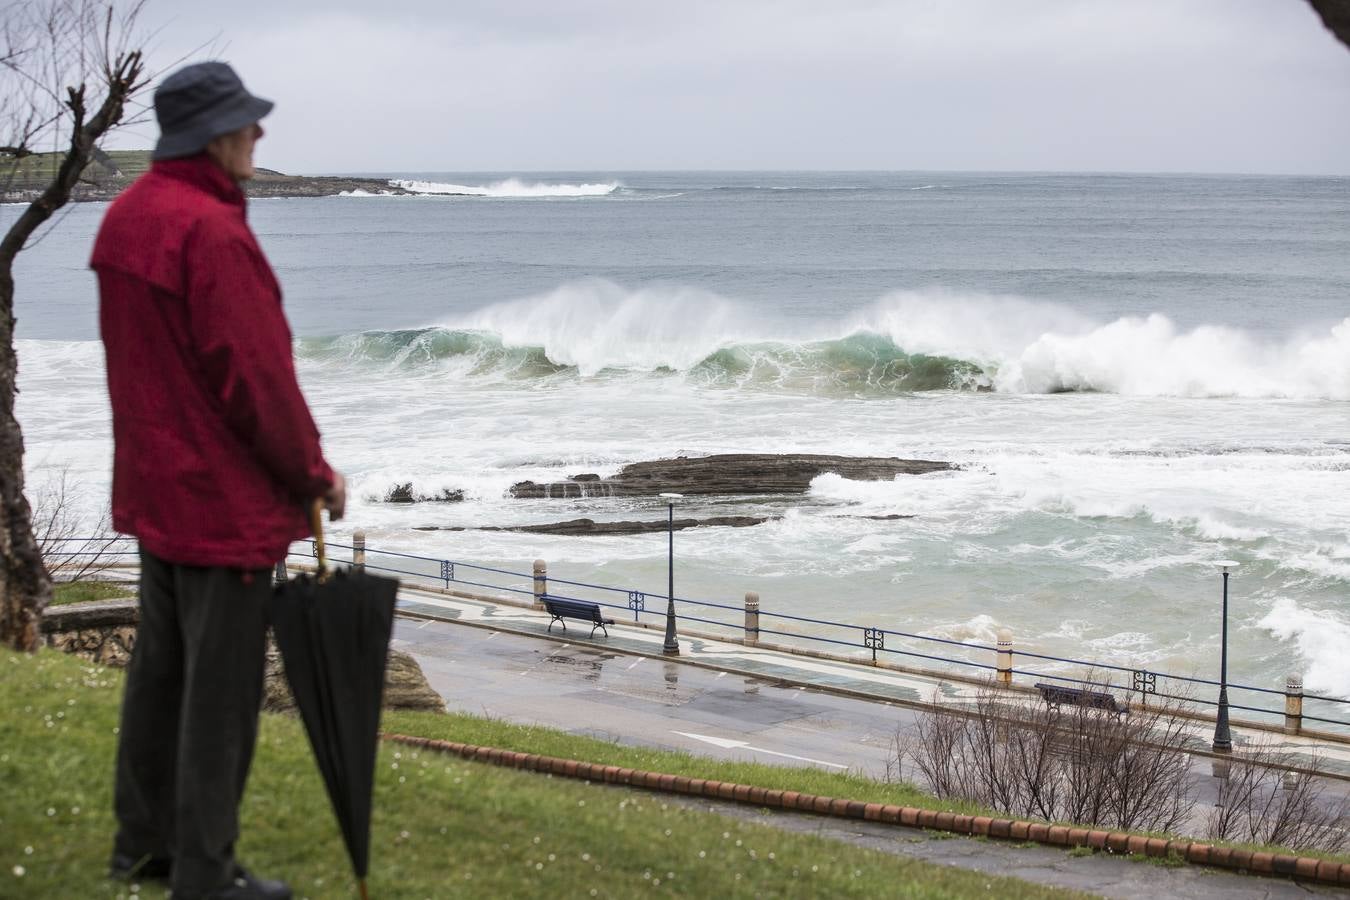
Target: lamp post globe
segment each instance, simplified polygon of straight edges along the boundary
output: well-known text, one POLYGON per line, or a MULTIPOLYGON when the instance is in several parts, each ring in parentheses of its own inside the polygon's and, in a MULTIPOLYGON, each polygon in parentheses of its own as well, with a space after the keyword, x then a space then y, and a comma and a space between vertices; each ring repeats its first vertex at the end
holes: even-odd
POLYGON ((1220 570, 1222 577, 1222 616, 1220 689, 1215 730, 1212 745, 1213 751, 1223 753, 1232 752, 1232 742, 1229 724, 1229 706, 1227 694, 1227 645, 1228 623, 1228 585, 1230 573, 1241 564, 1236 561, 1223 559, 1214 561, 1212 565, 1220 570))
POLYGON ((666 618, 666 626, 662 652, 666 655, 677 656, 680 652, 676 635, 676 620, 674 604, 673 575, 673 512, 675 501, 683 499, 683 495, 669 492, 658 495, 667 502, 668 510, 668 604, 666 618))

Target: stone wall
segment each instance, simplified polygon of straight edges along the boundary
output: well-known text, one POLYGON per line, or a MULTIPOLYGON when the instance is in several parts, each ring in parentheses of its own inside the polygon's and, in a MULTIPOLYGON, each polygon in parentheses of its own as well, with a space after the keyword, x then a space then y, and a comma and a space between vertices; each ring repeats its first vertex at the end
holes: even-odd
POLYGON ((56 649, 75 654, 100 664, 115 667, 124 667, 129 661, 138 619, 138 608, 135 599, 114 600, 64 605, 51 608, 44 615, 42 628, 45 644, 56 649))
MULTIPOLYGON (((50 608, 44 616, 42 627, 46 645, 110 667, 125 667, 128 663, 134 646, 139 609, 134 598, 64 605, 50 608)), ((383 708, 431 711, 445 711, 444 700, 430 687, 417 662, 411 655, 391 649, 386 670, 383 708)), ((291 712, 294 707, 279 653, 269 639, 265 680, 263 708, 269 711, 291 712)))

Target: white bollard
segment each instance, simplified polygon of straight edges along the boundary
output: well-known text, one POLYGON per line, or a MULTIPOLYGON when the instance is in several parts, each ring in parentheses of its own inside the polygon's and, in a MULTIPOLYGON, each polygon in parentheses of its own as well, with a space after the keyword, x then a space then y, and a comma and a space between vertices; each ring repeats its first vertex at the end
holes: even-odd
POLYGON ((533 564, 533 587, 534 601, 536 608, 543 608, 544 598, 547 593, 547 563, 541 559, 536 559, 533 564))
POLYGON ((750 646, 757 645, 759 638, 759 596, 757 592, 750 591, 745 593, 744 604, 744 636, 743 641, 745 645, 750 646))
POLYGON ((1010 686, 1012 681, 1012 636, 1010 630, 1006 628, 1000 628, 997 634, 996 663, 996 682, 1002 686, 1010 686))

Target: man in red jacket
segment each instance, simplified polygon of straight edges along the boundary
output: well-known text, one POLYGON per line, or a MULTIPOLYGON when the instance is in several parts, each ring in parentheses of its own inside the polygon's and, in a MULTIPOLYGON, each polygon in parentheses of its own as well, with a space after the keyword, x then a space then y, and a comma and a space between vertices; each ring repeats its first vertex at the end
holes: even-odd
POLYGON ((228 64, 216 62, 186 66, 163 80, 154 97, 161 133, 151 169, 110 206, 96 240, 91 265, 97 273, 114 433, 113 525, 139 539, 141 556, 140 620, 123 703, 115 783, 118 828, 111 862, 114 876, 171 879, 173 898, 289 898, 285 884, 255 878, 234 861, 238 809, 255 742, 261 695, 271 567, 285 556, 291 541, 309 536, 306 507, 321 497, 334 520, 344 514, 345 482, 324 460, 316 427, 298 387, 279 286, 245 219, 245 200, 239 184, 253 175, 252 151, 271 103, 250 95, 228 64))

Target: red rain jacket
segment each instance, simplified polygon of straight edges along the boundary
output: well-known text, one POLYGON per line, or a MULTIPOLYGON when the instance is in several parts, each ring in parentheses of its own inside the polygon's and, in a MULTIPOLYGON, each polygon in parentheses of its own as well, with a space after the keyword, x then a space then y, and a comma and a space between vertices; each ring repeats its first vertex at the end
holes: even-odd
POLYGON ((334 474, 323 458, 317 429, 298 386, 292 356, 291 334, 282 309, 279 284, 245 220, 245 199, 239 187, 205 155, 157 162, 110 206, 97 236, 91 263, 99 278, 101 334, 105 346, 114 431, 113 526, 120 532, 135 535, 146 550, 172 563, 252 569, 268 567, 284 557, 291 541, 310 535, 305 504, 330 489, 334 474))

